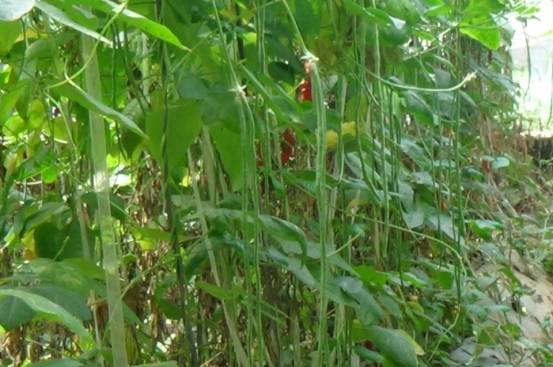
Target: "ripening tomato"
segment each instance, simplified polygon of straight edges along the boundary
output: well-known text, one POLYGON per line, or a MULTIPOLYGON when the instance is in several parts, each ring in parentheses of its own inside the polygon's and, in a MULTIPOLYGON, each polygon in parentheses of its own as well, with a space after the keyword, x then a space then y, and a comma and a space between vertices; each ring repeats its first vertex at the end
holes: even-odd
POLYGON ((281 139, 281 161, 283 165, 287 165, 289 162, 294 160, 294 149, 296 142, 296 137, 292 129, 288 128, 282 133, 281 139))
POLYGON ((481 162, 482 168, 485 173, 490 174, 492 171, 492 167, 490 162, 486 160, 482 159, 481 162))
POLYGON ((312 90, 311 81, 308 79, 302 79, 299 86, 299 101, 301 102, 308 101, 312 101, 312 90))

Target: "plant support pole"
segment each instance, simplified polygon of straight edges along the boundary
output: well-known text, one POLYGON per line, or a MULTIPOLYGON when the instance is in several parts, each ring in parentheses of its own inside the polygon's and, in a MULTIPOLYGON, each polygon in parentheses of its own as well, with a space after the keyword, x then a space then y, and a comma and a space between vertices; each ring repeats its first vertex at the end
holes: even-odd
MULTIPOLYGON (((99 231, 103 257, 103 268, 105 273, 109 314, 108 320, 113 357, 113 367, 128 367, 125 340, 125 333, 118 263, 118 250, 112 223, 110 208, 110 201, 109 174, 106 159, 106 151, 105 128, 103 118, 97 113, 89 110, 89 122, 90 140, 93 169, 93 187, 97 197, 98 208, 96 214, 96 218, 99 231)), ((84 72, 85 80, 85 91, 94 99, 101 101, 102 97, 97 56, 94 52, 94 40, 84 34, 81 38, 81 52, 84 60, 90 60, 84 72)))

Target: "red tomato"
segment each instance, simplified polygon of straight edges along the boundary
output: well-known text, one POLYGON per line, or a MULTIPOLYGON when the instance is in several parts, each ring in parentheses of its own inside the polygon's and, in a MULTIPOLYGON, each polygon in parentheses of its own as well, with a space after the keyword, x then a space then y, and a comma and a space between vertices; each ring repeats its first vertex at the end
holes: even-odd
POLYGON ((290 161, 294 160, 294 149, 296 142, 296 138, 294 133, 292 129, 288 128, 282 133, 281 139, 281 161, 283 165, 287 165, 290 161))
POLYGON ((312 101, 312 92, 311 81, 308 79, 302 79, 299 86, 299 101, 301 102, 308 101, 312 101))
POLYGON ((373 344, 370 340, 366 340, 364 343, 364 347, 370 350, 375 351, 374 345, 373 344))

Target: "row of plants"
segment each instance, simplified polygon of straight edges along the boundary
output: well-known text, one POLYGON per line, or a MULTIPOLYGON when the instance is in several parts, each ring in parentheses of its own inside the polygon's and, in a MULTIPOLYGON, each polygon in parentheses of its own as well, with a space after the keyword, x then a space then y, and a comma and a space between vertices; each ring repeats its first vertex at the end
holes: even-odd
MULTIPOLYGON (((477 274, 473 257, 496 261, 491 254, 516 241, 525 199, 536 193, 527 187, 532 177, 520 174, 519 154, 508 137, 519 117, 516 112, 517 85, 511 80, 508 17, 530 18, 537 9, 521 1, 478 0, 354 1, 253 0, 211 1, 4 0, 0 9, 0 83, 1 169, 0 226, 2 230, 0 320, 4 348, 0 355, 4 364, 43 366, 120 366, 150 364, 154 366, 433 366, 460 365, 450 354, 472 335, 479 346, 472 359, 486 346, 508 345, 512 365, 516 365, 520 326, 500 319, 512 308, 508 300, 490 296, 504 279, 514 295, 523 291, 505 264, 499 274, 477 274), (516 202, 513 192, 526 189, 516 202)), ((547 346, 533 345, 532 358, 544 364, 551 358, 547 346)))

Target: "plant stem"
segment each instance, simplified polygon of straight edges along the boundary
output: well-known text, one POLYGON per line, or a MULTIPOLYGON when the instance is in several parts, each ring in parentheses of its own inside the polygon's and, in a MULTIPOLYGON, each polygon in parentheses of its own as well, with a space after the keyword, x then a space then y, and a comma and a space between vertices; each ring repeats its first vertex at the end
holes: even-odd
MULTIPOLYGON (((105 274, 109 315, 110 336, 113 356, 113 367, 128 367, 125 339, 125 331, 119 273, 119 251, 114 232, 110 207, 110 198, 109 175, 106 158, 107 156, 105 134, 105 124, 101 116, 97 113, 89 110, 90 143, 93 169, 93 187, 96 194, 98 207, 96 215, 103 255, 103 267, 105 274)), ((85 70, 85 89, 90 96, 98 101, 102 99, 101 83, 98 62, 94 49, 94 41, 86 35, 81 35, 81 50, 83 59, 90 60, 85 70)))

